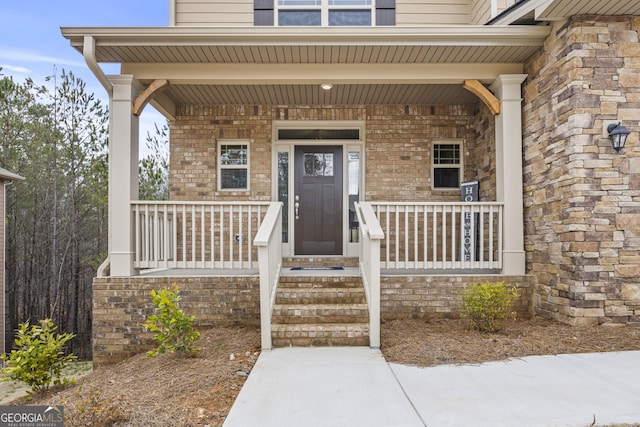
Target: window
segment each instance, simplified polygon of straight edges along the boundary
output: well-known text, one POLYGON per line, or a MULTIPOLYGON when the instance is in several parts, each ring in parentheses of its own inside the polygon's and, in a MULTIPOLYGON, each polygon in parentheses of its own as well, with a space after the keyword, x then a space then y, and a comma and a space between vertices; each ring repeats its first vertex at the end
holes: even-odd
POLYGON ((462 164, 461 151, 462 141, 448 141, 446 142, 438 142, 433 144, 432 161, 432 187, 435 189, 456 189, 460 187, 462 164))
POLYGON ((369 26, 373 25, 373 18, 375 11, 372 4, 372 0, 277 0, 276 11, 276 21, 278 26, 369 26))
POLYGON ((395 0, 345 0, 254 0, 254 26, 261 26, 386 26, 395 26, 395 0))
POLYGON ((247 141, 220 141, 218 147, 218 174, 219 178, 218 183, 219 190, 249 190, 248 170, 249 160, 249 146, 247 141))

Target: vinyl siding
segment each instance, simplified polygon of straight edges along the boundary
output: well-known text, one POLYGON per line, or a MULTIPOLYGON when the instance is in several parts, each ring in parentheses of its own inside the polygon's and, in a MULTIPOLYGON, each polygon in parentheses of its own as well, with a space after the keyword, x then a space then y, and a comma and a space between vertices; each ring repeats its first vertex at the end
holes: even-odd
MULTIPOLYGON (((254 26, 253 0, 175 0, 175 26, 254 26)), ((483 3, 479 0, 396 0, 396 26, 416 26, 437 24, 460 25, 466 25, 470 23, 471 8, 470 2, 483 3)), ((498 0, 504 3, 512 3, 516 0, 498 0)), ((491 0, 485 0, 488 5, 491 0)))
POLYGON ((471 0, 470 9, 470 23, 480 25, 484 24, 491 19, 491 0, 471 0))
POLYGON ((437 24, 460 25, 466 25, 470 23, 470 0, 398 0, 396 3, 396 26, 416 26, 437 24))
POLYGON ((497 13, 499 14, 509 7, 510 7, 516 3, 516 0, 497 0, 497 13))
POLYGON ((253 0, 175 0, 176 26, 253 26, 253 0))

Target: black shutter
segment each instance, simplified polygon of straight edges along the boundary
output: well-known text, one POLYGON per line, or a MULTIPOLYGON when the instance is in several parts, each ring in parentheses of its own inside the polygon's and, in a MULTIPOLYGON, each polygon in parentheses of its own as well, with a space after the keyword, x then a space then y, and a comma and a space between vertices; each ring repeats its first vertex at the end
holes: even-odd
POLYGON ((395 0, 376 0, 376 26, 395 26, 396 22, 395 4, 395 0))
POLYGON ((254 0, 254 26, 274 26, 274 11, 273 0, 254 0))

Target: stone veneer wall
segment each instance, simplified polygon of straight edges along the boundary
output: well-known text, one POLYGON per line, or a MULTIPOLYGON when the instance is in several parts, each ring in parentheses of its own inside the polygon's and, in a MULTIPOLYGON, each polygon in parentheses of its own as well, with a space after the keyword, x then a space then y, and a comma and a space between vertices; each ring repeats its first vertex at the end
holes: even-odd
POLYGON ((155 312, 149 291, 173 287, 174 283, 178 285, 182 299, 180 304, 186 315, 196 316, 195 327, 206 328, 215 325, 223 326, 238 325, 260 327, 259 280, 257 275, 249 276, 158 277, 137 277, 119 278, 115 277, 93 278, 93 358, 94 366, 116 363, 134 355, 149 350, 155 346, 152 335, 142 327, 147 317, 155 312))
POLYGON ((555 26, 543 49, 526 62, 525 71, 529 76, 524 85, 524 151, 525 245, 528 271, 535 276, 538 283, 535 296, 536 314, 571 324, 595 324, 607 322, 640 322, 640 148, 638 144, 640 125, 640 17, 583 17, 555 26), (621 121, 631 132, 625 149, 617 155, 603 131, 609 123, 621 121))

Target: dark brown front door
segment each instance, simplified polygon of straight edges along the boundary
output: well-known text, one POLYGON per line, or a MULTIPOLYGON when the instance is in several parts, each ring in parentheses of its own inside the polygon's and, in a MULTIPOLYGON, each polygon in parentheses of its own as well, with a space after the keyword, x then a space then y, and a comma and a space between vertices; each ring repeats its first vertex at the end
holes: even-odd
POLYGON ((342 255, 342 248, 343 198, 342 193, 342 146, 295 146, 294 216, 295 226, 295 255, 342 255))

